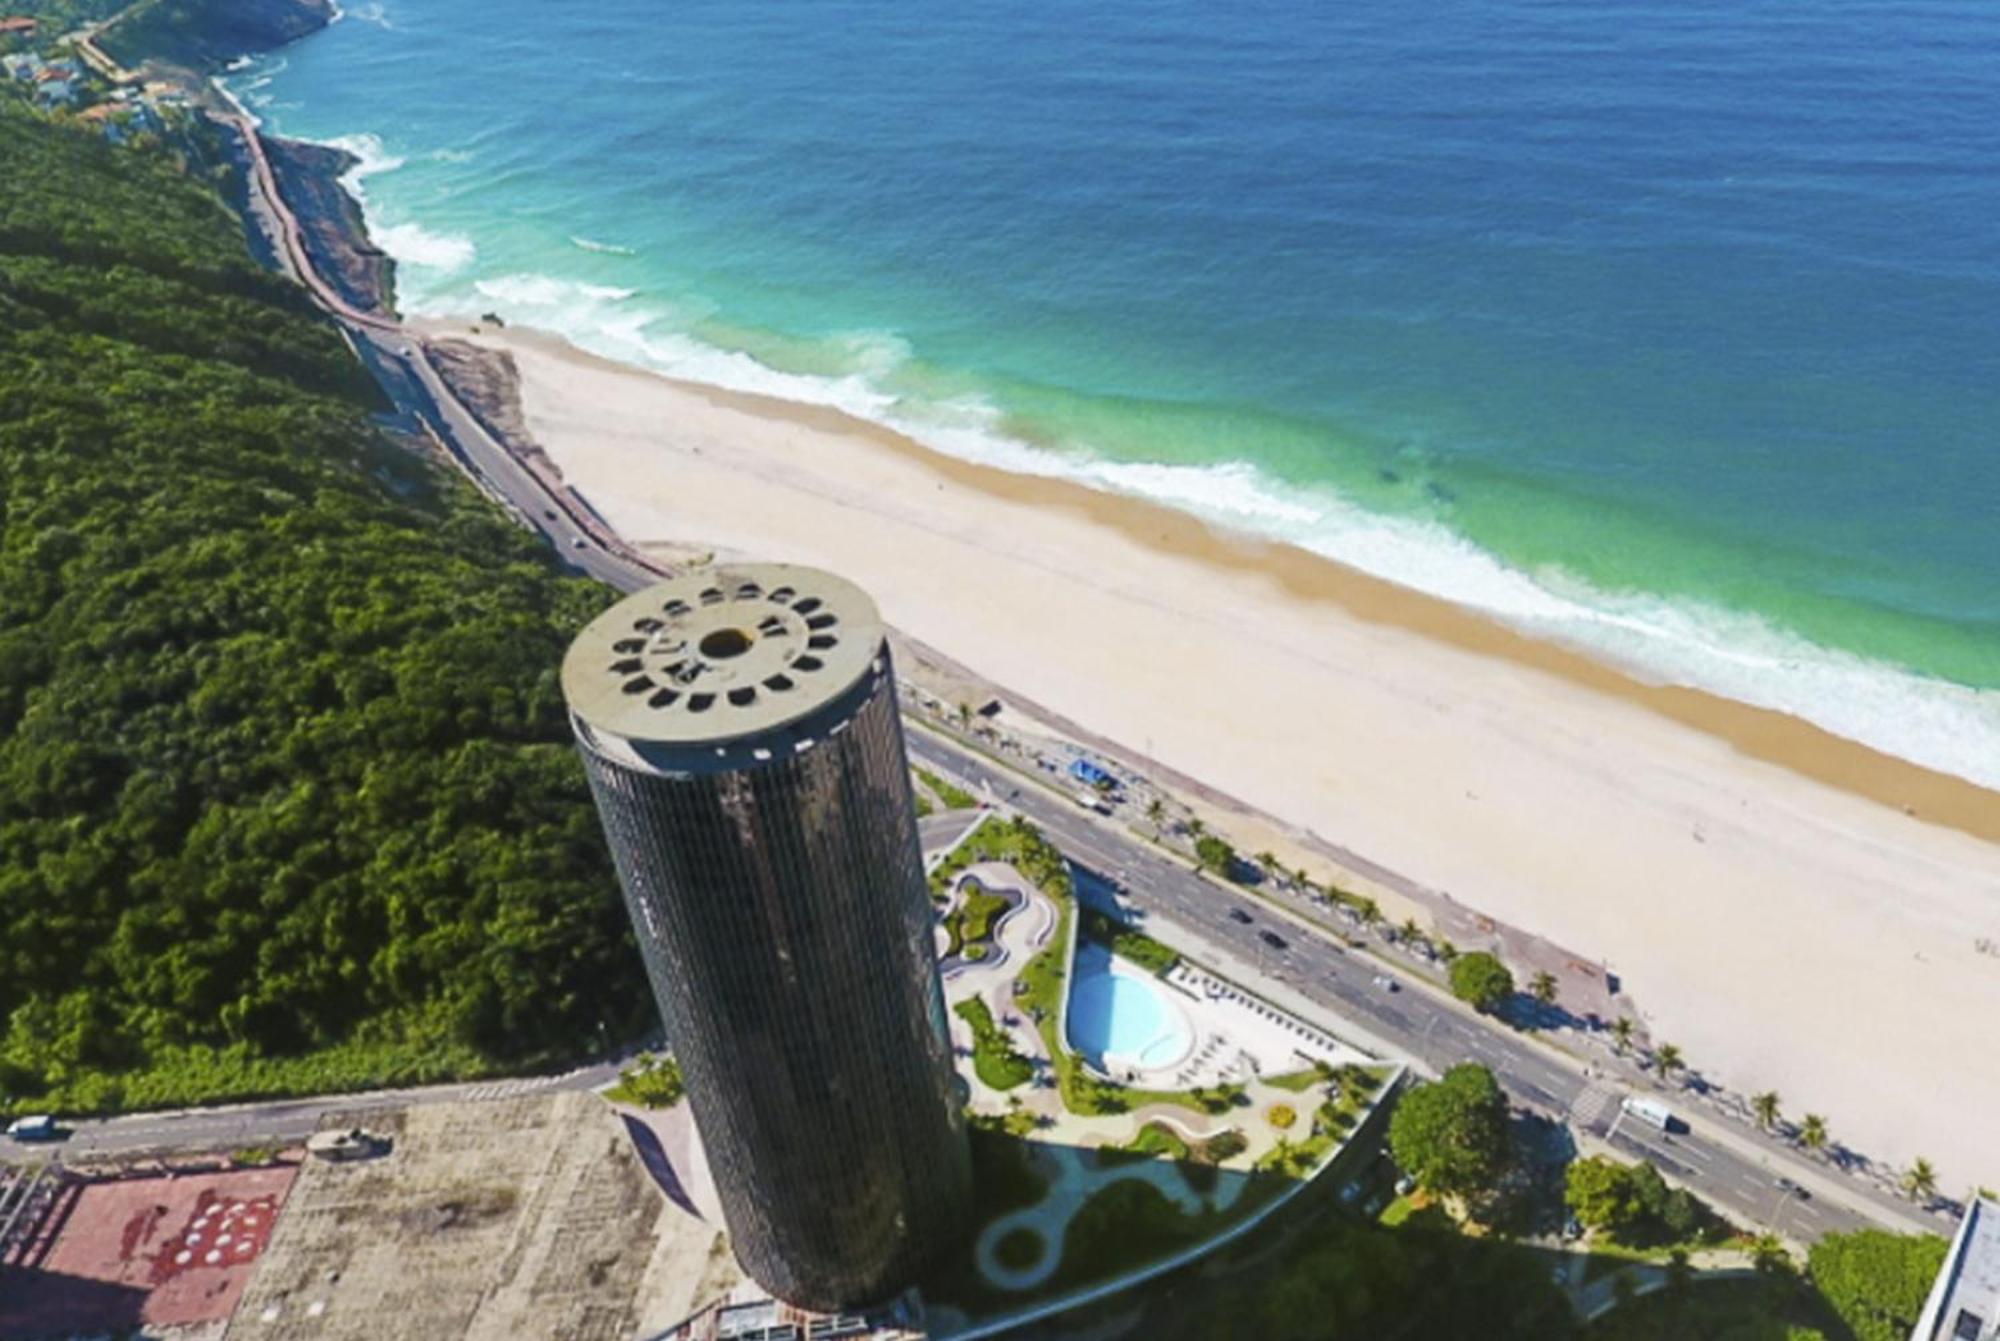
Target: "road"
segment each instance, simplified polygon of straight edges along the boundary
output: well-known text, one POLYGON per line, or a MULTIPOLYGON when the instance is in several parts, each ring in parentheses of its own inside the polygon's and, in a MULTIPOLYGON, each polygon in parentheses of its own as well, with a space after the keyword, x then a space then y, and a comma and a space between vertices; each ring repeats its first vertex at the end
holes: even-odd
POLYGON ((1908 1205, 1882 1204, 1867 1188, 1828 1184, 1834 1175, 1776 1150, 1754 1152, 1710 1129, 1723 1120, 1702 1113, 1684 1131, 1665 1135, 1618 1113, 1624 1089, 1611 1080, 1585 1076, 1583 1065, 1511 1027, 1443 999, 1413 975, 1344 942, 1337 934, 1226 888, 1080 807, 1052 781, 1047 788, 922 728, 907 733, 914 759, 949 773, 1034 821, 1078 864, 1112 884, 1150 932, 1203 960, 1219 950, 1326 1011, 1324 1025, 1339 1034, 1341 1020, 1352 1021, 1434 1073, 1468 1059, 1489 1066, 1516 1104, 1567 1122, 1632 1158, 1646 1158, 1743 1222, 1802 1240, 1885 1222, 1899 1229, 1938 1228, 1908 1205), (1824 1194, 1800 1196, 1777 1185, 1781 1175, 1824 1194))
MULTIPOLYGON (((907 733, 913 757, 967 781, 1040 824, 1072 860, 1117 886, 1127 904, 1196 956, 1220 950, 1329 1014, 1329 1028, 1349 1020, 1435 1073, 1465 1059, 1487 1064, 1514 1100, 1655 1164, 1748 1224, 1803 1239, 1872 1223, 1936 1229, 1914 1211, 1800 1160, 1754 1134, 1711 1131, 1723 1119, 1701 1116, 1689 1130, 1669 1136, 1618 1118, 1619 1086, 1585 1074, 1582 1064, 1497 1021, 1467 1012, 1413 976, 1345 943, 1337 933, 1225 888, 1077 806, 1057 784, 1044 786, 921 728, 907 733), (1814 1196, 1783 1190, 1778 1174, 1833 1195, 1814 1196)), ((257 205, 276 226, 284 265, 343 328, 402 409, 427 423, 477 483, 547 538, 564 562, 624 592, 658 578, 619 547, 577 504, 527 469, 492 436, 440 378, 418 339, 391 319, 353 309, 314 271, 296 219, 277 192, 275 177, 247 115, 238 124, 250 151, 257 205)), ((330 1112, 362 1112, 420 1102, 604 1083, 616 1072, 606 1066, 535 1080, 326 1098, 80 1123, 64 1149, 75 1155, 167 1145, 193 1148, 301 1140, 330 1112)))

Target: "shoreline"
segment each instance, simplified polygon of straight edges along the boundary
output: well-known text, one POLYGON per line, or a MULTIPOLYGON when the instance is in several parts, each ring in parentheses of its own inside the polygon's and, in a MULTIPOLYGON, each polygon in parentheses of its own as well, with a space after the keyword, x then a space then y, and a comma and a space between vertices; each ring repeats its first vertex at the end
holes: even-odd
MULTIPOLYGON (((658 380, 713 406, 864 438, 953 483, 1006 500, 1066 510, 1159 552, 1270 579, 1296 598, 1335 605, 1349 615, 1562 679, 1595 693, 1612 696, 1724 742, 1743 755, 1926 821, 2000 844, 2000 792, 1838 735, 1799 716, 1734 700, 1708 690, 1655 682, 1577 647, 1537 637, 1471 607, 1381 578, 1292 544, 1220 529, 1198 517, 1152 500, 1100 490, 1069 479, 1015 473, 941 452, 884 425, 829 407, 689 381, 595 354, 552 332, 510 325, 500 328, 505 339, 539 346, 572 361, 658 380)), ((427 337, 491 325, 448 318, 413 317, 405 323, 427 337)))
POLYGON ((1642 1009, 1650 1036, 1679 1044, 1697 1070, 1733 1091, 1778 1088, 1794 1108, 1827 1113, 1847 1146, 1900 1161, 1918 1155, 1991 1180, 1991 1144, 1961 1116, 2000 1101, 2000 1076, 1962 1067, 1981 1045, 1976 1021, 2000 1011, 2000 963, 1975 945, 2000 930, 2000 797, 1969 782, 1895 759, 1779 713, 1656 684, 1291 546, 1219 533, 1192 515, 1063 480, 1016 475, 944 455, 837 410, 686 382, 580 351, 546 332, 421 318, 409 326, 427 341, 457 338, 512 357, 525 427, 568 488, 640 553, 739 552, 832 567, 871 589, 891 625, 1042 714, 1053 714, 1240 805, 1319 846, 1357 855, 1467 911, 1483 942, 1518 927, 1605 965, 1642 1009), (1944 1077, 1973 1102, 1948 1107, 1944 1077))

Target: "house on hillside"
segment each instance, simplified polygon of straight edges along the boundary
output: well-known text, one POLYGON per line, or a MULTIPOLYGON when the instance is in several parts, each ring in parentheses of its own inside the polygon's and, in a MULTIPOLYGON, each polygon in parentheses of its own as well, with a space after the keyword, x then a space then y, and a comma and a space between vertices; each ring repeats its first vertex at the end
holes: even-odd
POLYGON ((23 16, 0 17, 0 38, 12 36, 31 39, 37 31, 38 22, 35 18, 23 16))
POLYGON ((39 82, 35 91, 35 97, 38 105, 48 109, 73 106, 78 98, 75 86, 71 81, 59 78, 39 82))
POLYGON ((45 67, 40 57, 32 53, 23 53, 0 57, 0 70, 4 70, 8 78, 23 82, 32 82, 45 67))

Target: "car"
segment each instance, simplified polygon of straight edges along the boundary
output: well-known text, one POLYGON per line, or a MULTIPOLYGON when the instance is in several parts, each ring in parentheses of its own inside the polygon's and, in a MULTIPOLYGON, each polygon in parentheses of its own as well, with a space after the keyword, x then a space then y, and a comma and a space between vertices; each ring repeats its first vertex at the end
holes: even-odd
POLYGON ((1234 921, 1246 925, 1250 924, 1253 920, 1250 914, 1242 908, 1230 908, 1227 915, 1234 921))
POLYGON ((575 537, 570 541, 572 548, 580 549, 585 546, 585 540, 581 537, 575 537))
POLYGON ((555 520, 557 513, 552 509, 545 509, 543 515, 546 520, 555 520))
POLYGON ((17 1142, 30 1142, 55 1140, 59 1133, 54 1117, 46 1114, 20 1117, 6 1128, 6 1135, 17 1142))
POLYGON ((1276 933, 1267 929, 1259 933, 1262 940, 1272 948, 1281 952, 1288 949, 1288 942, 1282 937, 1276 933))
POLYGON ((1372 980, 1373 985, 1379 990, 1389 993, 1394 993, 1400 990, 1399 986, 1396 981, 1386 975, 1378 974, 1372 980))
POLYGON ((1810 1198, 1810 1192, 1804 1187, 1788 1177, 1780 1176, 1775 1179, 1775 1186, 1788 1195, 1793 1195, 1802 1201, 1810 1198))

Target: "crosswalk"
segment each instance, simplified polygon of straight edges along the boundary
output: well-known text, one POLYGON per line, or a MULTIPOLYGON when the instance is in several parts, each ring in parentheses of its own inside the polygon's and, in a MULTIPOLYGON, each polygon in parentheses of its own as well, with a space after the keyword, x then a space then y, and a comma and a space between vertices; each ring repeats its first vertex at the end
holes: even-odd
POLYGON ((475 1085, 464 1090, 459 1097, 465 1101, 488 1101, 519 1097, 557 1086, 569 1077, 563 1076, 544 1076, 475 1085))
POLYGON ((1579 1128, 1601 1134, 1608 1129, 1618 1111, 1622 1096, 1619 1090, 1600 1083, 1592 1083, 1579 1093, 1569 1108, 1571 1120, 1579 1128))

